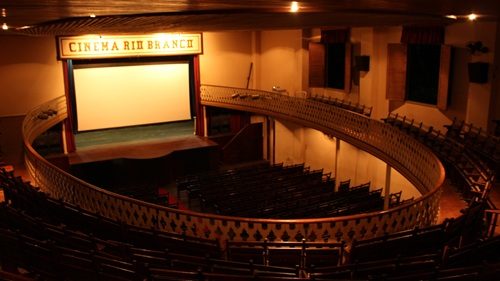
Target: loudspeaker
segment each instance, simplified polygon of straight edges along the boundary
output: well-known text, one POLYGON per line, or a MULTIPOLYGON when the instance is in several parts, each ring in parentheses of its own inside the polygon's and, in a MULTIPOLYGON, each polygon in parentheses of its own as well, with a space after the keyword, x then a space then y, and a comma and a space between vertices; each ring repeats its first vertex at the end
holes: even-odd
POLYGON ((469 82, 483 84, 488 82, 488 73, 489 63, 483 62, 475 62, 473 63, 468 63, 468 70, 469 82))
POLYGON ((357 71, 369 71, 370 61, 370 57, 366 55, 362 55, 358 56, 355 56, 354 67, 357 71))

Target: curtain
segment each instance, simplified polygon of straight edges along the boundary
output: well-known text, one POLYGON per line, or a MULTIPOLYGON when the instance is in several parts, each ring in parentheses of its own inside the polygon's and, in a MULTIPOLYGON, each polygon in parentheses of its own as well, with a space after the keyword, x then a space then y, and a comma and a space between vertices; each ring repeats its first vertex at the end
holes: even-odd
POLYGON ((410 44, 435 44, 440 45, 444 43, 444 26, 403 26, 403 29, 401 39, 401 43, 410 44))
POLYGON ((348 29, 335 29, 333 30, 322 30, 321 33, 321 40, 320 42, 324 44, 345 43, 349 42, 350 38, 350 30, 348 29))

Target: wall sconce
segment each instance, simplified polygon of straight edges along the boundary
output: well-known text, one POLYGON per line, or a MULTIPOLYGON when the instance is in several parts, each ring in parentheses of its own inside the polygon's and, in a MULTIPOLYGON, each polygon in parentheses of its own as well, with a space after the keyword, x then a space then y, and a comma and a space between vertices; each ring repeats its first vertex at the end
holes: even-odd
POLYGON ((354 69, 358 71, 369 71, 370 63, 370 57, 366 55, 360 55, 354 57, 354 69))

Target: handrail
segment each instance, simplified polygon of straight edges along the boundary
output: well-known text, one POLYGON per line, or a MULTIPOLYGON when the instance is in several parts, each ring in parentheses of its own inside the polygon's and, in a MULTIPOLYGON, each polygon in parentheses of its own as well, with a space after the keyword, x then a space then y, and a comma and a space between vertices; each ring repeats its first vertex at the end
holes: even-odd
POLYGON ((320 95, 314 95, 309 98, 319 101, 327 103, 347 110, 361 114, 366 115, 364 116, 370 117, 372 112, 373 107, 368 107, 364 105, 357 103, 353 103, 350 101, 334 98, 328 96, 320 95))
MULTIPOLYGON (((414 125, 414 119, 410 119, 397 114, 390 113, 387 118, 383 118, 384 122, 396 127, 408 134, 411 134, 422 142, 426 144, 426 138, 421 138, 420 135, 431 135, 433 140, 436 140, 455 151, 460 151, 459 159, 456 158, 457 156, 450 157, 451 150, 447 149, 443 152, 437 145, 430 145, 431 149, 446 162, 448 162, 458 170, 460 175, 467 184, 473 198, 472 201, 483 201, 487 199, 495 181, 495 170, 484 164, 475 153, 462 153, 471 150, 470 146, 465 143, 461 142, 455 138, 447 136, 450 134, 443 134, 438 130, 434 130, 434 128, 425 126, 421 121, 419 126, 414 125), (465 169, 461 167, 466 163, 475 171, 469 174, 461 172, 465 169), (480 180, 473 179, 478 175, 480 180)), ((457 126, 452 124, 450 127, 457 126)))
POLYGON ((438 159, 426 148, 383 123, 340 109, 319 102, 276 95, 268 92, 212 86, 202 86, 202 104, 239 109, 294 121, 305 126, 316 128, 352 143, 384 160, 397 169, 425 194, 423 196, 409 203, 389 210, 342 217, 311 219, 264 219, 231 217, 174 209, 145 202, 110 192, 85 182, 58 168, 39 155, 31 145, 36 137, 51 127, 67 118, 66 102, 64 97, 59 97, 40 106, 28 113, 23 123, 23 131, 26 166, 36 185, 52 197, 77 205, 81 208, 130 225, 167 232, 183 233, 188 236, 218 239, 222 243, 226 241, 260 241, 274 236, 276 240, 301 240, 305 238, 311 241, 343 241, 347 243, 360 239, 380 236, 388 232, 393 232, 431 225, 436 219, 439 206, 440 188, 444 178, 444 170, 438 159), (245 93, 258 96, 232 98, 235 93, 245 93), (53 110, 54 114, 45 118, 41 113, 53 110))
POLYGON ((444 169, 437 157, 425 146, 397 130, 383 123, 343 109, 310 99, 301 99, 264 91, 206 85, 202 85, 201 90, 202 105, 215 106, 247 111, 270 116, 295 122, 316 129, 344 140, 374 155, 388 163, 411 181, 423 195, 436 188, 441 185, 444 179, 444 169), (433 169, 426 170, 421 164, 426 164, 433 169))
POLYGON ((489 238, 495 236, 497 227, 500 226, 499 221, 500 214, 500 210, 498 209, 487 209, 485 211, 486 231, 486 237, 489 238))

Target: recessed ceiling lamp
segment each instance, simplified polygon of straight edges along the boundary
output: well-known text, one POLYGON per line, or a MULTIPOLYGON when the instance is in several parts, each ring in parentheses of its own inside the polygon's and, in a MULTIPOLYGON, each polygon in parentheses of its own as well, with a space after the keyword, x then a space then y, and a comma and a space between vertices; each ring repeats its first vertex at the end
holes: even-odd
POLYGON ((2 28, 4 30, 8 30, 9 28, 7 24, 5 23, 3 23, 2 28))
POLYGON ((298 12, 299 8, 299 3, 296 1, 292 1, 290 7, 290 12, 294 13, 298 12))
POLYGON ((458 17, 455 15, 447 15, 444 17, 451 19, 455 19, 455 21, 458 17))
POLYGON ((470 14, 466 17, 471 21, 473 21, 477 19, 477 15, 473 13, 470 14))
POLYGON ((4 8, 2 8, 1 12, 1 16, 5 18, 7 16, 6 9, 4 8))
POLYGON ((93 13, 92 13, 88 15, 90 16, 88 17, 94 18, 97 16, 93 13))

